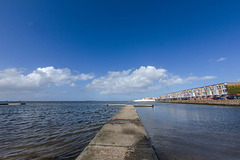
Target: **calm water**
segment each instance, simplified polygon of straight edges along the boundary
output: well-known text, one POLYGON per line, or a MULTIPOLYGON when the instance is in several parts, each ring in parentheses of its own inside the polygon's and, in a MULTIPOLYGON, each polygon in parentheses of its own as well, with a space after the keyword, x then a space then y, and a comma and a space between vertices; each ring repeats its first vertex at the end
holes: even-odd
POLYGON ((155 108, 137 108, 137 111, 143 124, 149 135, 158 155, 161 160, 172 160, 176 159, 185 160, 191 159, 198 160, 198 159, 205 160, 215 159, 217 160, 221 159, 228 160, 240 160, 240 107, 219 106, 205 105, 179 104, 161 103, 155 103, 155 108))
MULTIPOLYGON (((0 159, 7 159, 11 160, 24 159, 75 159, 96 134, 109 118, 111 118, 120 108, 105 106, 109 103, 124 103, 122 102, 48 102, 35 103, 19 106, 0 106, 0 159)), ((240 107, 231 107, 184 104, 175 104, 155 103, 155 108, 137 108, 137 111, 142 121, 161 160, 170 159, 195 159, 193 160, 224 159, 229 160, 240 159, 240 107)))
POLYGON ((69 102, 65 103, 61 102, 52 102, 50 103, 27 103, 26 105, 18 106, 0 106, 0 159, 4 159, 15 160, 19 159, 23 160, 28 159, 75 159, 101 128, 109 118, 110 118, 121 108, 109 107, 106 106, 107 102, 69 102))

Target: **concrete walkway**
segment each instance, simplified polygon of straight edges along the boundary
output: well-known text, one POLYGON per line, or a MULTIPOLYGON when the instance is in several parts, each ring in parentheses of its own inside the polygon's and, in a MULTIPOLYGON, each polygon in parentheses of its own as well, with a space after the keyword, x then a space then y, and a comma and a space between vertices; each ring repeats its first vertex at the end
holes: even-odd
POLYGON ((106 123, 100 131, 90 143, 84 150, 77 158, 76 160, 97 160, 95 159, 102 160, 136 160, 134 159, 143 160, 157 160, 157 157, 151 145, 146 132, 139 118, 133 105, 126 105, 114 116, 106 123))

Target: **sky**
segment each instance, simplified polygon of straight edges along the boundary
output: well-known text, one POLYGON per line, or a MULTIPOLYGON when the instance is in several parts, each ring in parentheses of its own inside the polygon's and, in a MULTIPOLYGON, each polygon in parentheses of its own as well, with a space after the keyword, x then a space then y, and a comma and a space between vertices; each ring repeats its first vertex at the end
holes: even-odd
POLYGON ((239 63, 240 55, 240 1, 214 0, 188 0, 182 1, 174 0, 123 0, 119 1, 105 0, 51 0, 0 0, 0 100, 92 100, 131 100, 146 97, 152 97, 171 92, 224 82, 235 82, 240 81, 240 67, 239 63))

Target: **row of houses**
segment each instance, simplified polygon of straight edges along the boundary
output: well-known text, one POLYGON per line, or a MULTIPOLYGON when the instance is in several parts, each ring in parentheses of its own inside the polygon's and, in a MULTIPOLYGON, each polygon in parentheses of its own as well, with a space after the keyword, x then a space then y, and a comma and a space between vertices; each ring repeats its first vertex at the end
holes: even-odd
POLYGON ((200 87, 186 90, 170 93, 158 96, 158 100, 178 100, 183 99, 181 100, 188 99, 210 99, 218 97, 224 98, 225 99, 230 96, 229 92, 228 91, 228 86, 233 86, 240 85, 240 81, 239 83, 224 83, 216 84, 208 86, 200 87))

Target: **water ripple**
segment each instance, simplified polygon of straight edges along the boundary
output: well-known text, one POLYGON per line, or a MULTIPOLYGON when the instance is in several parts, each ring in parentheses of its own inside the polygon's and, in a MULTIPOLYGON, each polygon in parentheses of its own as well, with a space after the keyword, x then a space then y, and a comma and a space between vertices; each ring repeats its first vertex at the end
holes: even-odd
POLYGON ((44 160, 53 159, 75 159, 101 128, 109 118, 113 116, 120 108, 110 108, 105 105, 109 102, 37 102, 32 102, 22 106, 0 106, 0 159, 6 160, 39 159, 46 159, 44 160))

